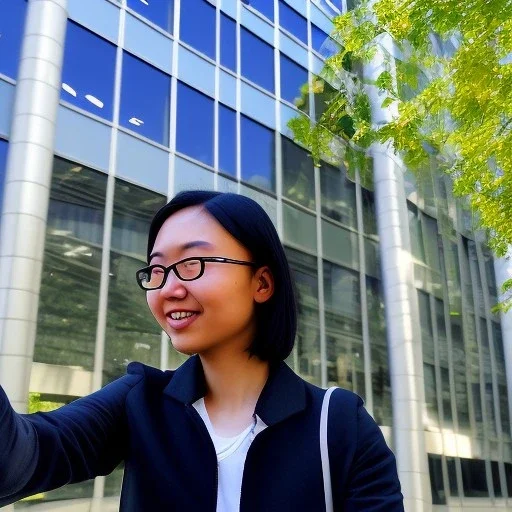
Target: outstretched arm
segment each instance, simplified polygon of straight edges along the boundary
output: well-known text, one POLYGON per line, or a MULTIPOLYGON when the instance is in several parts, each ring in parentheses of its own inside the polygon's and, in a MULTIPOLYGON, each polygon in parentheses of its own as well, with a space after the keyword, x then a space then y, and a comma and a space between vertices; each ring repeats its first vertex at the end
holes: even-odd
POLYGON ((119 379, 93 394, 75 401, 53 412, 24 415, 17 414, 12 408, 2 388, 0 386, 0 507, 36 493, 50 490, 69 483, 81 481, 110 473, 123 458, 127 432, 125 412, 125 402, 128 392, 142 379, 142 375, 130 374, 119 379))

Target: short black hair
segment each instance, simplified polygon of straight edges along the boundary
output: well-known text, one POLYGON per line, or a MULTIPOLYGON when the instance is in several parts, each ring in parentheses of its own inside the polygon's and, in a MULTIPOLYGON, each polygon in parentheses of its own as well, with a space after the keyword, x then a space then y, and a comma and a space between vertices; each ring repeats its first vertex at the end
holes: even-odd
POLYGON ((190 190, 179 193, 156 213, 152 221, 149 232, 147 252, 148 263, 158 233, 166 219, 178 211, 187 207, 201 205, 235 238, 250 251, 254 261, 259 267, 268 265, 274 278, 275 288, 272 297, 262 304, 256 304, 257 334, 249 349, 249 353, 272 363, 284 360, 293 349, 297 327, 297 310, 293 282, 288 262, 283 247, 273 223, 263 208, 253 200, 240 194, 195 190, 190 190))

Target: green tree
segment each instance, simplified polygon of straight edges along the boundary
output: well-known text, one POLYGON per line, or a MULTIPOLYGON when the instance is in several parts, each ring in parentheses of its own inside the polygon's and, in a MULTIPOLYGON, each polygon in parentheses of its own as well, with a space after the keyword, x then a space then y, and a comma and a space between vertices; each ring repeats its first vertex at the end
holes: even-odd
MULTIPOLYGON (((363 0, 356 9, 334 19, 333 37, 341 46, 340 51, 326 61, 325 68, 312 85, 313 96, 321 95, 324 105, 316 114, 315 124, 306 114, 290 121, 289 125, 297 140, 309 148, 316 163, 322 156, 342 158, 352 168, 364 170, 367 149, 374 142, 390 142, 409 168, 418 172, 429 162, 452 178, 455 196, 464 197, 478 220, 478 227, 487 230, 491 247, 499 257, 504 256, 512 240, 512 0, 427 0, 420 2, 408 0, 363 0), (364 79, 361 66, 384 54, 384 69, 372 84, 386 94, 381 107, 390 107, 395 114, 388 123, 377 125, 372 123, 368 92, 369 81, 364 79), (383 40, 392 41, 391 46, 382 44, 383 40)), ((509 295, 500 306, 506 309, 512 306, 512 279, 504 283, 509 295)))

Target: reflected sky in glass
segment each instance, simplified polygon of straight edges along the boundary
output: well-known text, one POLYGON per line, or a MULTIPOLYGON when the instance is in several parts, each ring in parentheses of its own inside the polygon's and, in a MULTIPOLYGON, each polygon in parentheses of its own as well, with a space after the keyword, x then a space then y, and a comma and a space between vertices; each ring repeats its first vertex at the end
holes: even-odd
POLYGON ((279 0, 279 25, 307 45, 308 41, 307 30, 307 20, 285 2, 283 0, 279 0))
POLYGON ((7 154, 8 144, 6 140, 0 139, 0 210, 1 212, 3 195, 4 186, 6 171, 6 166, 7 154))
POLYGON ((215 52, 216 16, 215 7, 205 0, 187 0, 181 3, 180 22, 180 39, 202 53, 215 60, 215 52))
POLYGON ((116 46, 110 43, 75 23, 68 20, 62 77, 61 99, 94 114, 111 121, 113 112, 113 97, 116 51, 116 46))
POLYGON ((233 71, 236 72, 236 22, 229 17, 221 13, 220 28, 220 64, 233 71))
POLYGON ((143 16, 147 19, 170 33, 173 33, 173 22, 174 0, 127 0, 127 6, 143 16))
POLYGON ((242 75, 251 81, 271 92, 274 92, 274 49, 268 44, 248 30, 242 27, 241 30, 241 48, 242 52, 241 59, 241 68, 242 75))
POLYGON ((213 149, 214 139, 214 100, 179 81, 178 86, 176 150, 208 165, 213 166, 214 153, 213 149))
POLYGON ((171 79, 168 75, 124 51, 120 112, 120 125, 164 145, 169 145, 170 87, 171 79))
POLYGON ((301 98, 301 87, 308 82, 308 74, 307 70, 290 59, 281 53, 280 58, 281 71, 280 75, 281 79, 281 98, 282 98, 294 104, 296 100, 301 98))
POLYGON ((243 180, 255 186, 272 191, 275 190, 275 148, 274 132, 249 118, 242 115, 241 120, 241 149, 242 153, 241 158, 242 163, 241 176, 243 180))
POLYGON ((218 132, 219 136, 219 170, 234 177, 236 176, 236 115, 235 111, 219 103, 219 128, 218 132))
POLYGON ((322 30, 312 23, 311 25, 312 47, 315 50, 321 55, 326 58, 327 58, 335 54, 339 51, 339 47, 337 43, 331 38, 322 30))
POLYGON ((242 4, 249 5, 258 11, 270 20, 273 21, 274 19, 274 5, 273 7, 274 2, 271 0, 242 0, 242 4))
POLYGON ((0 2, 0 73, 4 74, 16 80, 16 78, 21 48, 21 42, 23 33, 27 2, 24 0, 4 0, 0 2))

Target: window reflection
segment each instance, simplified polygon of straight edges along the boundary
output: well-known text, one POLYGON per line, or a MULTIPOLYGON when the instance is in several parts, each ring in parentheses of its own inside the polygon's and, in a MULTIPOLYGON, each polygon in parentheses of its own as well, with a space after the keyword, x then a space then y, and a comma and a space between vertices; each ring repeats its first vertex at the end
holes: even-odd
POLYGON ((21 41, 22 41, 27 4, 26 0, 10 0, 6 2, 3 2, 1 7, 2 13, 0 17, 0 73, 4 74, 16 80, 21 50, 21 41))
POLYGON ((205 0, 186 0, 186 3, 181 2, 180 21, 180 39, 191 46, 212 59, 215 59, 216 10, 214 6, 205 0))
POLYGON ((55 157, 51 185, 39 306, 34 361, 51 364, 75 366, 92 371, 94 362, 95 338, 100 280, 104 211, 107 177, 103 174, 55 157))
POLYGON ((116 52, 116 46, 89 31, 68 19, 63 65, 61 99, 107 120, 112 120, 113 108, 113 98, 116 52))
POLYGON ((439 505, 446 504, 446 495, 444 486, 441 455, 428 454, 428 459, 429 471, 432 495, 432 503, 435 505, 439 505))
POLYGON ((282 53, 280 54, 281 80, 281 98, 286 100, 298 106, 301 106, 303 101, 303 96, 307 96, 308 73, 306 69, 296 63, 282 53), (306 88, 306 92, 303 92, 302 88, 306 88))
POLYGON ((474 498, 479 497, 487 497, 489 493, 487 486, 485 462, 484 460, 469 459, 461 459, 461 464, 463 487, 465 496, 474 498))
POLYGON ((293 249, 285 248, 286 254, 292 271, 292 275, 295 281, 298 306, 298 327, 295 347, 288 361, 302 377, 311 382, 317 384, 321 383, 319 317, 318 304, 318 278, 316 258, 293 249))
POLYGON ((328 384, 329 386, 334 384, 353 391, 364 398, 365 394, 364 373, 364 351, 363 347, 359 274, 353 271, 326 261, 323 262, 324 283, 325 317, 327 360, 328 384))
POLYGON ((385 311, 381 281, 370 276, 366 276, 366 290, 368 321, 370 343, 373 405, 373 412, 375 420, 381 425, 392 425, 391 387, 389 369, 388 350, 386 336, 385 311))
POLYGON ((2 206, 4 186, 5 182, 6 174, 6 168, 7 158, 8 144, 6 140, 0 139, 0 211, 2 211, 2 206))
POLYGON ((120 111, 120 124, 126 128, 164 145, 169 145, 169 130, 170 94, 171 80, 169 76, 150 65, 128 53, 123 52, 123 66, 120 111))
POLYGON ((347 179, 345 172, 329 164, 322 162, 320 173, 322 214, 326 215, 332 219, 342 223, 347 226, 356 227, 357 223, 356 214, 355 185, 351 181, 347 179))
POLYGON ((328 58, 334 55, 339 52, 340 46, 326 33, 318 27, 312 23, 311 25, 312 48, 320 54, 323 58, 328 58))
POLYGON ((143 16, 147 19, 168 32, 173 33, 174 5, 174 0, 159 0, 155 1, 141 0, 127 0, 127 6, 143 16))
POLYGON ((280 26, 296 37, 305 44, 308 45, 307 28, 307 22, 305 18, 296 11, 283 0, 279 0, 279 20, 280 26))
POLYGON ((274 132, 247 117, 242 115, 241 118, 241 153, 242 167, 241 172, 243 180, 255 186, 272 191, 275 191, 275 143, 274 132))
POLYGON ((144 293, 139 289, 134 276, 137 269, 145 265, 146 257, 147 235, 151 220, 156 211, 167 202, 164 196, 116 179, 114 198, 114 209, 111 244, 109 294, 103 380, 105 384, 124 374, 128 363, 132 361, 139 361, 156 367, 160 367, 161 330, 149 311, 144 293))
POLYGON ((273 0, 242 0, 242 4, 249 5, 258 11, 270 20, 273 21, 274 19, 274 4, 273 0))
POLYGON ((245 77, 256 84, 273 93, 274 89, 274 49, 267 43, 242 26, 241 31, 241 74, 245 77))
POLYGON ((221 12, 220 29, 220 64, 236 73, 236 22, 221 12))
POLYGON ((213 166, 214 120, 214 103, 212 99, 179 81, 178 86, 176 150, 208 165, 213 166))
POLYGON ((237 153, 236 149, 237 145, 236 130, 236 115, 235 111, 219 103, 219 127, 218 131, 219 149, 219 170, 236 178, 236 159, 237 153))
POLYGON ((282 146, 283 194, 288 198, 311 209, 315 210, 315 193, 314 170, 313 162, 307 151, 298 146, 290 140, 281 136, 282 146))

